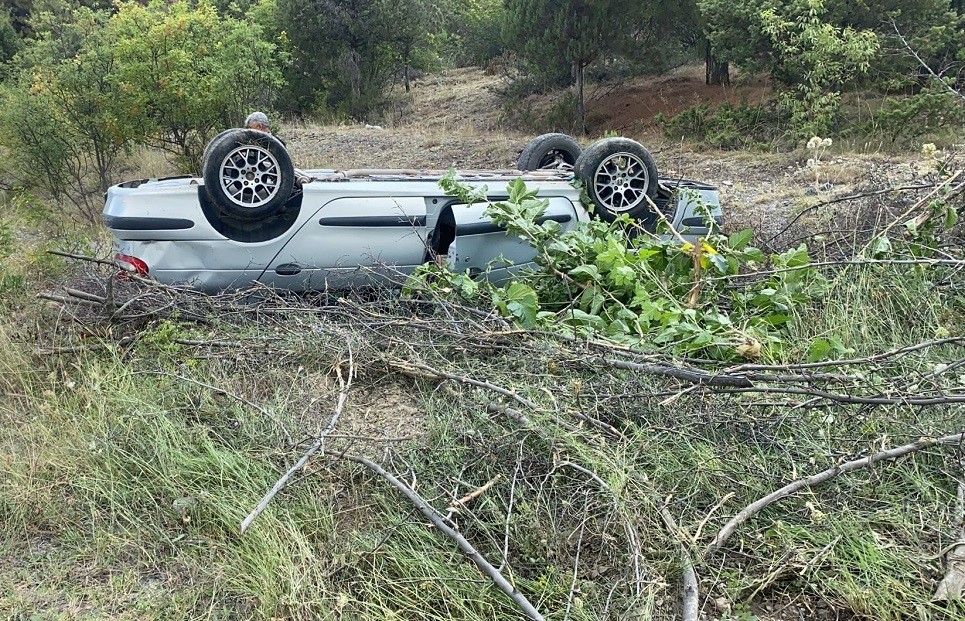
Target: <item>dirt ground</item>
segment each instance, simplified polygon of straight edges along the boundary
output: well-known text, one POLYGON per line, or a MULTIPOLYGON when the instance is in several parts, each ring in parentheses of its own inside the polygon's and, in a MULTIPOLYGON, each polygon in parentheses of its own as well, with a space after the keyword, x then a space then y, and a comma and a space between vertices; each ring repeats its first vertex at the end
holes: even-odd
MULTIPOLYGON (((620 129, 619 134, 640 141, 655 155, 661 176, 690 178, 719 186, 727 230, 755 229, 759 243, 770 239, 800 212, 812 208, 794 225, 801 230, 825 227, 838 213, 876 206, 881 195, 855 201, 836 202, 824 210, 813 206, 854 194, 928 183, 935 166, 917 154, 900 156, 846 151, 835 145, 816 153, 802 146, 791 152, 748 152, 701 150, 665 140, 652 125, 657 112, 670 116, 700 101, 709 105, 745 98, 754 103, 770 96, 769 86, 762 81, 736 79, 734 88, 705 87, 701 68, 690 67, 662 76, 590 92, 589 114, 606 120, 599 126, 620 129)), ((534 135, 500 129, 502 112, 498 90, 504 85, 501 78, 476 69, 463 69, 427 76, 415 82, 410 94, 400 97, 382 125, 366 124, 319 127, 285 127, 281 130, 297 165, 306 168, 494 168, 514 168, 520 151, 534 135)), ((584 136, 577 138, 585 147, 600 136, 584 136)), ((957 159, 960 167, 963 153, 946 155, 957 159)))

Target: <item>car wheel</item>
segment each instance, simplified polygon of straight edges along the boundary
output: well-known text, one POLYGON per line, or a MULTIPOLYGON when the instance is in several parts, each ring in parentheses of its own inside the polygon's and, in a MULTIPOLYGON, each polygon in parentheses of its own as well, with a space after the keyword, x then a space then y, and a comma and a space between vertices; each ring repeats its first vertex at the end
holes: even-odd
POLYGON ((285 147, 270 134, 252 129, 235 129, 221 135, 210 143, 207 155, 203 163, 204 188, 209 197, 225 214, 238 220, 253 221, 274 215, 282 209, 292 192, 294 181, 294 167, 285 147))
POLYGON ((635 219, 643 219, 652 214, 651 203, 658 193, 658 174, 654 157, 640 144, 627 138, 608 138, 596 142, 583 151, 574 167, 575 176, 582 182, 600 218, 610 222, 620 215, 625 214, 635 219))
POLYGON ((572 167, 583 150, 575 139, 565 134, 557 133, 551 133, 539 136, 526 145, 520 154, 517 166, 518 170, 529 171, 543 169, 557 169, 566 166, 572 167))

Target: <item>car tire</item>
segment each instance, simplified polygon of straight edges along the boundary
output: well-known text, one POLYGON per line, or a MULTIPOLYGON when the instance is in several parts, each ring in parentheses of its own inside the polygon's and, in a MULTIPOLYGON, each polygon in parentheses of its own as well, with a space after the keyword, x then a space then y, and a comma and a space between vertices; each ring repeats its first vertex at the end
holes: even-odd
POLYGON ((236 129, 228 129, 223 131, 222 131, 212 138, 207 144, 203 152, 201 157, 202 171, 211 151, 215 144, 228 135, 231 135, 236 129))
POLYGON ((283 209, 292 192, 295 177, 293 164, 285 147, 271 134, 252 129, 234 129, 222 133, 208 145, 207 154, 202 164, 205 191, 210 199, 227 216, 243 221, 255 221, 275 215, 283 209))
POLYGON ((581 146, 570 136, 560 133, 550 133, 539 136, 526 145, 521 152, 517 164, 518 171, 530 171, 544 169, 559 169, 563 164, 573 167, 582 150, 581 146))
POLYGON ((597 141, 582 152, 574 167, 574 172, 577 179, 582 182, 598 216, 605 221, 612 221, 624 213, 635 220, 643 220, 653 215, 651 203, 657 196, 658 186, 658 174, 654 157, 640 144, 627 138, 608 138, 597 141))

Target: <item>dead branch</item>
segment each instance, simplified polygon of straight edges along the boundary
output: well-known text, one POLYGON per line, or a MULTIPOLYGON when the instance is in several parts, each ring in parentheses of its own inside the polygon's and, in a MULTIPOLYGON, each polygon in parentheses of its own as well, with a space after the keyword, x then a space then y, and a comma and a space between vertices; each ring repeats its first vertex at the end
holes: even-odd
POLYGON ((460 549, 476 566, 484 574, 522 610, 528 618, 540 621, 544 618, 521 592, 520 592, 477 551, 468 540, 448 525, 443 517, 423 498, 406 484, 385 470, 379 465, 364 457, 347 454, 340 454, 336 457, 361 464, 387 481, 390 485, 408 498, 412 505, 422 513, 432 524, 456 543, 460 549))
POLYGON ((101 306, 103 302, 85 299, 71 300, 70 298, 45 292, 37 293, 37 298, 57 302, 65 306, 74 301, 95 306, 101 306))
MULTIPOLYGON (((919 200, 885 227, 878 235, 880 237, 885 237, 890 230, 899 224, 905 221, 910 215, 923 206, 927 204, 929 200, 943 189, 952 185, 965 171, 965 169, 953 173, 924 197, 919 200)), ((960 183, 959 185, 950 189, 948 195, 954 194, 961 190, 965 183, 960 183)))
POLYGON ((116 343, 94 343, 85 345, 44 348, 37 348, 33 350, 34 355, 52 355, 69 354, 90 351, 98 351, 115 347, 123 347, 132 343, 133 339, 128 336, 124 336, 116 343))
POLYGON ((102 305, 106 305, 108 301, 107 298, 94 294, 80 290, 71 288, 65 288, 66 293, 72 297, 98 303, 102 305))
POLYGON ((248 516, 241 522, 240 533, 244 534, 253 521, 265 510, 275 495, 285 487, 292 476, 304 467, 313 454, 324 448, 326 438, 334 429, 341 414, 355 374, 355 369, 351 343, 349 343, 348 352, 348 365, 347 380, 343 375, 340 363, 335 364, 335 369, 340 386, 340 390, 334 412, 326 427, 322 430, 315 442, 303 455, 275 484, 272 488, 261 500, 248 516))
POLYGON ((861 358, 781 365, 744 364, 726 369, 726 373, 733 374, 742 373, 746 371, 790 371, 835 366, 846 366, 879 362, 893 357, 897 358, 923 349, 950 344, 960 344, 965 343, 965 337, 949 337, 947 338, 931 340, 890 350, 885 352, 861 358))
POLYGON ((714 374, 694 369, 687 369, 659 364, 634 362, 626 360, 604 358, 603 362, 615 368, 642 372, 649 374, 675 378, 700 385, 717 386, 726 386, 750 388, 754 386, 747 377, 724 374, 714 374))
POLYGON ((784 227, 765 242, 768 245, 781 235, 787 231, 795 222, 808 213, 821 207, 837 203, 886 194, 893 192, 920 190, 931 188, 935 184, 920 184, 922 185, 903 186, 888 188, 844 196, 817 203, 806 208, 797 213, 793 218, 786 223, 784 227))
MULTIPOLYGON (((573 571, 564 614, 563 621, 567 621, 572 607, 576 591, 576 584, 578 576, 579 565, 587 518, 587 513, 588 507, 586 498, 584 498, 584 518, 580 523, 579 533, 573 567, 573 571)), ((583 493, 588 496, 588 490, 583 493)))
POLYGON ((908 51, 923 68, 940 84, 952 94, 965 101, 965 95, 953 88, 942 79, 942 77, 935 73, 931 68, 919 55, 911 46, 900 32, 893 17, 890 21, 899 39, 908 51))
POLYGON ((919 265, 923 266, 960 268, 965 267, 965 259, 948 258, 944 259, 932 258, 918 258, 914 259, 847 259, 809 262, 805 264, 777 269, 762 270, 712 277, 705 280, 725 281, 760 277, 806 270, 823 267, 880 266, 912 266, 919 265))
POLYGON ((684 569, 682 577, 682 621, 697 621, 699 612, 699 588, 694 565, 687 548, 684 543, 685 539, 672 515, 664 504, 660 504, 659 513, 669 533, 674 536, 684 569))
POLYGON ((450 504, 446 519, 451 520, 452 516, 466 506, 466 504, 480 496, 491 488, 498 480, 501 476, 498 474, 486 483, 475 490, 458 499, 454 499, 450 504))
POLYGON ((413 362, 407 362, 385 359, 390 368, 415 377, 433 377, 437 379, 445 379, 452 380, 493 391, 517 402, 533 410, 539 410, 538 405, 510 390, 485 381, 476 380, 468 377, 442 371, 421 363, 413 362), (414 376, 413 371, 422 371, 414 376))
POLYGON ((117 263, 112 260, 108 260, 100 259, 84 255, 75 254, 57 250, 49 249, 48 248, 47 253, 53 255, 92 263, 104 265, 119 269, 117 263))
POLYGON ((907 395, 892 397, 882 397, 874 396, 868 397, 839 394, 815 388, 809 388, 790 386, 786 387, 756 387, 748 389, 738 388, 722 388, 719 393, 758 393, 802 395, 844 404, 871 405, 897 405, 921 407, 965 403, 965 394, 957 393, 935 396, 907 395))
POLYGON ((794 481, 747 506, 730 519, 718 533, 705 551, 704 557, 719 550, 740 525, 770 505, 797 492, 802 489, 826 483, 839 475, 868 467, 880 461, 895 459, 933 446, 946 445, 960 445, 965 437, 965 431, 937 438, 923 438, 916 442, 886 450, 858 459, 839 464, 810 477, 794 481))
MULTIPOLYGON (((640 586, 643 582, 640 564, 641 552, 635 530, 630 519, 624 518, 624 525, 631 548, 630 552, 633 563, 635 592, 639 596, 641 592, 640 586)), ((569 467, 586 475, 598 484, 602 490, 609 494, 615 512, 619 515, 621 514, 619 500, 608 483, 593 471, 576 463, 568 461, 564 461, 555 465, 553 469, 549 474, 562 467, 569 467)))
POLYGON ((953 518, 957 523, 956 542, 946 550, 946 572, 936 589, 931 601, 935 602, 942 601, 962 600, 965 589, 965 470, 962 470, 958 479, 956 501, 953 518))

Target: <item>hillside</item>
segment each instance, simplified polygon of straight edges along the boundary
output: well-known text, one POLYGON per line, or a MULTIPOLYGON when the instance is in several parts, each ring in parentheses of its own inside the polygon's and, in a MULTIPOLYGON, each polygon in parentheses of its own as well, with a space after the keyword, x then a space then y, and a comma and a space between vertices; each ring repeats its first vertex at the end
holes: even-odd
MULTIPOLYGON (((721 191, 728 230, 755 229, 763 242, 778 234, 800 211, 809 210, 788 239, 796 239, 815 226, 822 226, 842 214, 848 218, 864 209, 877 209, 878 201, 859 198, 846 203, 836 202, 843 196, 873 194, 884 189, 918 185, 922 177, 933 173, 933 168, 922 157, 844 151, 836 146, 816 154, 803 148, 781 153, 700 150, 664 139, 652 125, 654 114, 672 115, 696 103, 715 105, 723 101, 758 100, 769 95, 766 84, 756 82, 731 88, 706 87, 698 70, 691 68, 590 93, 589 116, 600 119, 600 131, 620 129, 619 134, 640 141, 655 155, 660 173, 670 178, 683 177, 717 185, 721 191), (815 206, 835 200, 827 209, 815 206)), ((375 129, 364 126, 286 127, 282 129, 295 163, 306 168, 420 167, 437 169, 456 168, 514 168, 519 152, 533 136, 501 128, 502 107, 498 94, 502 79, 477 69, 462 69, 423 77, 415 82, 409 97, 400 97, 400 111, 375 129)), ((951 169, 963 160, 963 153, 948 153, 951 169)), ((594 136, 579 138, 584 147, 594 141, 594 136)))

